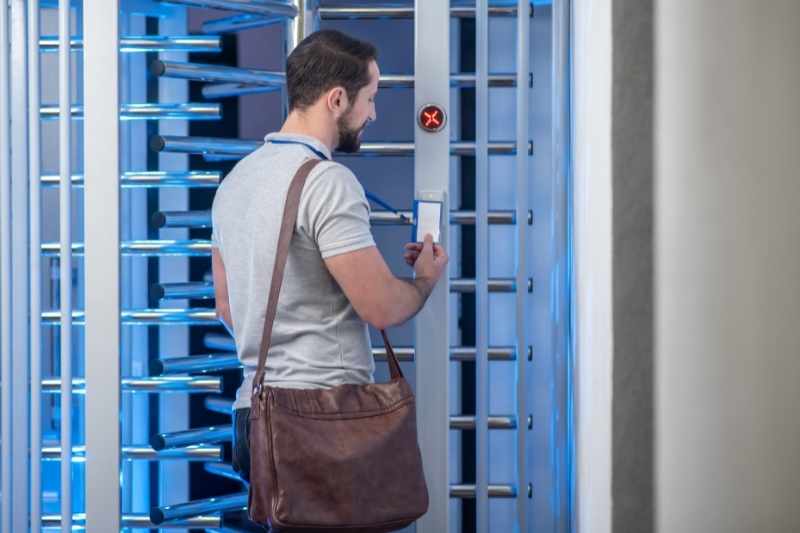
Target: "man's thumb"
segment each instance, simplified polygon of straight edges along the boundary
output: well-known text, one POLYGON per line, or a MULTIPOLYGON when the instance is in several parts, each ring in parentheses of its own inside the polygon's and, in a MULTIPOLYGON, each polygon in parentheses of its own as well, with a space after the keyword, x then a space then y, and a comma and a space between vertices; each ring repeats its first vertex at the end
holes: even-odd
POLYGON ((433 245, 432 247, 433 241, 432 236, 430 233, 426 233, 424 239, 423 245, 423 249, 428 249, 432 251, 433 245))

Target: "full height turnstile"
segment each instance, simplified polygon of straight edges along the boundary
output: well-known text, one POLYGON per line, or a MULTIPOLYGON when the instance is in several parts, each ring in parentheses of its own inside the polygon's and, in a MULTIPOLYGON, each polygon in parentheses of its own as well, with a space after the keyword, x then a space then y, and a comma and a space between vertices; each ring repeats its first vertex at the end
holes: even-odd
MULTIPOLYGON (((232 135, 224 113, 240 113, 240 132, 255 95, 272 99, 265 123, 277 128, 285 115, 284 72, 247 63, 254 41, 279 65, 302 38, 319 28, 337 28, 375 42, 382 71, 377 121, 358 155, 341 156, 370 190, 377 190, 399 210, 374 208, 371 217, 377 242, 393 269, 410 232, 411 199, 431 190, 446 202, 442 242, 451 256, 450 269, 413 323, 392 334, 417 395, 419 435, 430 495, 430 510, 412 529, 419 531, 568 531, 571 527, 571 424, 569 339, 568 36, 568 3, 422 1, 394 4, 264 0, 86 0, 82 3, 13 0, 0 3, 0 110, 3 116, 0 193, 0 298, 2 366, 2 531, 84 528, 93 531, 170 527, 238 531, 247 489, 230 466, 232 378, 239 367, 232 340, 217 326, 210 280, 210 199, 226 168, 262 143, 232 135), (203 476, 231 489, 211 497, 193 498, 191 487, 203 476), (420 111, 430 104, 441 109, 444 127, 426 130, 420 111)), ((385 359, 382 347, 373 349, 376 360, 385 359)))

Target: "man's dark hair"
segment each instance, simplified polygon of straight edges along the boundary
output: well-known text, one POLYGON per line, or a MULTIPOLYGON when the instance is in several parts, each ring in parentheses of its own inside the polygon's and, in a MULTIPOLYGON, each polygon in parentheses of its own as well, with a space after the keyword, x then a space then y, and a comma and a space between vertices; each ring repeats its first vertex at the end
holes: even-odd
POLYGON ((372 44, 355 39, 335 30, 322 30, 309 35, 292 51, 287 60, 286 72, 289 106, 289 110, 306 108, 314 104, 321 95, 332 88, 339 86, 344 88, 352 105, 359 91, 369 83, 369 62, 377 59, 377 50, 372 44))

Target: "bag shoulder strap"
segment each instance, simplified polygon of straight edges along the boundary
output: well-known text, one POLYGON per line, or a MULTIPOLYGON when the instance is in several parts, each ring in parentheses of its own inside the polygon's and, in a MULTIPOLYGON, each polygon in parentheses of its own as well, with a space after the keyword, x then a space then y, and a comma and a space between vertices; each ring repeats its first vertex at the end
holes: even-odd
MULTIPOLYGON (((286 199, 271 282, 263 332, 260 345, 258 366, 253 381, 253 394, 257 393, 259 386, 263 383, 267 355, 269 350, 274 322, 277 310, 277 305, 288 255, 289 247, 296 223, 301 195, 306 179, 310 173, 321 160, 317 159, 309 159, 301 165, 290 184, 286 199)), ((392 380, 403 376, 400 366, 385 331, 380 329, 384 343, 392 380)))

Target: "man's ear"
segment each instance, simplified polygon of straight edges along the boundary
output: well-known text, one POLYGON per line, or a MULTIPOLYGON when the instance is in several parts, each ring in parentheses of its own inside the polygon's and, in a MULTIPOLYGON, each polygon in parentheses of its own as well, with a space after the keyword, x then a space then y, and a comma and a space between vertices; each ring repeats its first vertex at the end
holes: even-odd
POLYGON ((349 108, 349 102, 347 94, 343 87, 335 87, 328 92, 327 99, 327 107, 334 114, 337 119, 349 108))

